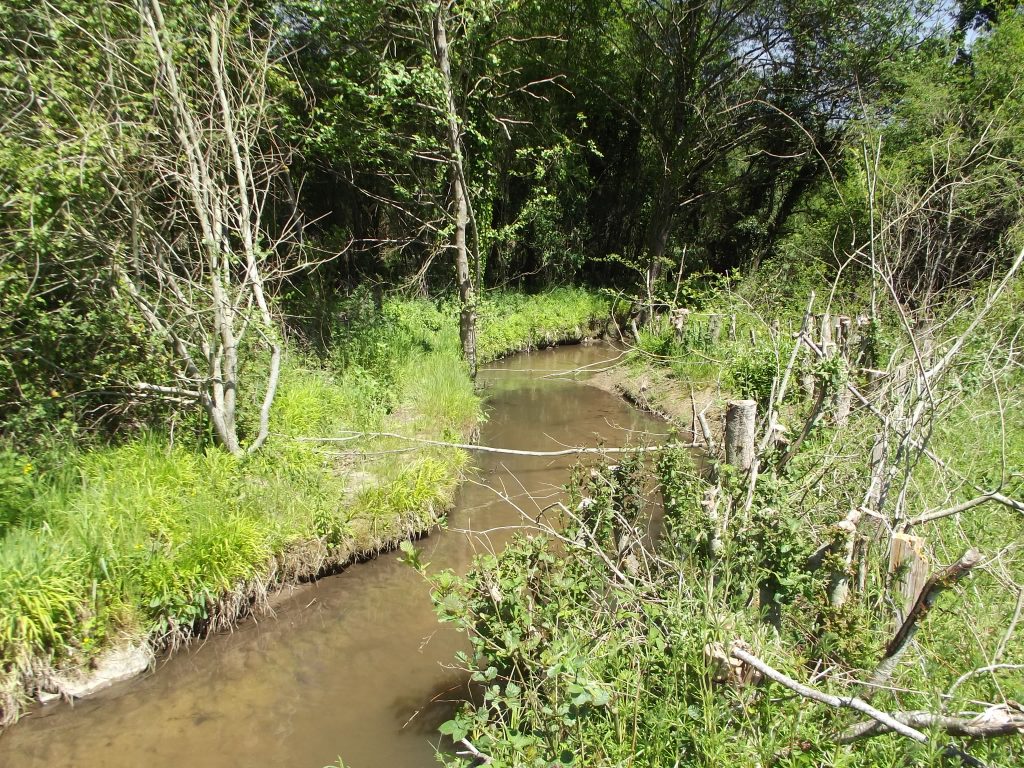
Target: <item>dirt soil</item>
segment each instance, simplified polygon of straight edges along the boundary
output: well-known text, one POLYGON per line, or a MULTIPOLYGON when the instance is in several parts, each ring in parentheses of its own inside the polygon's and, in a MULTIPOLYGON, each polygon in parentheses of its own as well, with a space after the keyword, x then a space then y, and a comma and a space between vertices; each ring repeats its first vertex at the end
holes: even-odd
MULTIPOLYGON (((694 434, 694 410, 704 415, 716 439, 721 435, 724 410, 724 396, 715 386, 708 386, 704 383, 691 387, 671 377, 667 370, 649 365, 638 367, 621 364, 594 374, 586 381, 591 385, 623 397, 638 407, 661 416, 685 433, 694 434)), ((693 441, 701 440, 698 429, 693 441)))

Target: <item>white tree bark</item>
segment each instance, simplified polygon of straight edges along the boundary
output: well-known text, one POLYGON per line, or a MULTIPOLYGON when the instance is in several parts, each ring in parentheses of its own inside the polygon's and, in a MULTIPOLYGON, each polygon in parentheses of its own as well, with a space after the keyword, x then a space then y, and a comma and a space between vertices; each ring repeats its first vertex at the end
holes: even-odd
POLYGON ((266 289, 278 245, 264 224, 264 208, 285 165, 270 127, 266 85, 273 42, 251 27, 242 38, 231 27, 239 22, 227 6, 211 7, 204 21, 205 39, 166 22, 160 0, 138 0, 138 39, 101 39, 121 82, 110 93, 126 124, 137 119, 133 99, 153 100, 149 122, 139 121, 138 130, 161 136, 151 142, 124 143, 121 123, 109 142, 113 211, 121 211, 130 242, 130 260, 123 257, 119 243, 106 243, 119 289, 127 294, 152 332, 164 340, 176 359, 178 385, 138 383, 135 390, 154 396, 184 398, 189 393, 205 409, 218 442, 232 454, 258 450, 265 442, 280 373, 282 351, 278 326, 266 289), (246 334, 252 332, 270 352, 256 433, 244 449, 238 426, 241 354, 246 334), (151 73, 128 64, 119 51, 127 44, 145 46, 153 53, 151 73), (187 44, 197 57, 183 60, 181 34, 189 34, 187 44))

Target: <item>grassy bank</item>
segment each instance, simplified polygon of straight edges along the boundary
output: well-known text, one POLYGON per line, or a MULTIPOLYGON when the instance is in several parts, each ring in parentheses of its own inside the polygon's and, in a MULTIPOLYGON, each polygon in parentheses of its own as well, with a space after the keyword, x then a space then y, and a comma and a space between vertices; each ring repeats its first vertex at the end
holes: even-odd
MULTIPOLYGON (((272 417, 272 438, 266 449, 251 457, 233 458, 184 428, 149 432, 120 445, 80 450, 65 441, 43 456, 0 453, 0 721, 11 721, 31 696, 60 686, 49 679, 57 667, 84 667, 106 648, 143 637, 156 648, 172 646, 198 631, 226 626, 261 602, 272 588, 372 554, 435 524, 449 505, 468 457, 459 451, 428 447, 411 453, 380 453, 395 445, 380 439, 326 446, 296 438, 336 437, 344 430, 394 432, 446 440, 466 439, 483 417, 482 405, 460 359, 454 304, 391 300, 376 308, 363 302, 339 321, 333 345, 319 358, 295 345, 288 352, 272 417)), ((567 290, 531 297, 498 294, 487 298, 481 306, 480 349, 484 361, 529 346, 579 338, 607 311, 604 301, 581 291, 567 290)))
MULTIPOLYGON (((918 515, 956 507, 989 488, 1019 500, 1024 494, 1024 384, 1017 352, 1000 341, 1020 335, 1019 294, 1008 294, 963 347, 947 374, 930 378, 931 392, 901 383, 917 358, 909 338, 887 320, 870 332, 871 363, 798 356, 782 403, 775 399, 799 328, 801 306, 782 312, 778 333, 739 295, 725 292, 696 309, 682 335, 665 324, 642 331, 625 376, 650 403, 664 403, 695 384, 718 384, 721 398, 739 395, 779 406, 781 437, 767 441, 756 482, 715 456, 709 471, 698 470, 686 453, 664 453, 652 471, 628 460, 592 473, 578 484, 565 527, 518 538, 503 554, 482 556, 465 579, 449 573, 432 577, 439 615, 467 632, 476 652, 460 659, 485 693, 440 729, 458 742, 466 741, 493 765, 603 765, 869 766, 978 764, 1013 765, 1024 759, 1018 728, 1001 737, 959 738, 936 721, 921 727, 928 744, 859 728, 868 718, 850 710, 830 709, 759 677, 727 654, 737 640, 780 672, 830 695, 870 697, 873 706, 911 721, 922 713, 938 713, 960 723, 1021 721, 1017 704, 1024 696, 1021 606, 1024 602, 1024 516, 1006 506, 986 503, 906 528, 918 515), (896 535, 911 535, 925 575, 937 573, 975 546, 984 558, 965 580, 938 597, 889 674, 868 686, 913 601, 900 590, 910 567, 889 561, 896 535), (623 538, 642 523, 655 500, 663 501, 667 534, 656 544, 623 538), (900 430, 923 411, 932 415, 918 430, 938 460, 898 449, 900 430), (888 442, 888 495, 872 498, 872 449, 881 433, 888 442), (852 380, 875 409, 856 405, 844 420, 837 417, 836 395, 852 380), (714 314, 726 318, 717 339, 707 325, 714 314), (737 315, 737 333, 729 334, 732 313, 737 315), (825 412, 815 418, 820 391, 825 412)), ((969 323, 957 305, 936 320, 930 340, 914 339, 930 366, 969 323)), ((463 767, 474 761, 450 756, 446 764, 463 767)))

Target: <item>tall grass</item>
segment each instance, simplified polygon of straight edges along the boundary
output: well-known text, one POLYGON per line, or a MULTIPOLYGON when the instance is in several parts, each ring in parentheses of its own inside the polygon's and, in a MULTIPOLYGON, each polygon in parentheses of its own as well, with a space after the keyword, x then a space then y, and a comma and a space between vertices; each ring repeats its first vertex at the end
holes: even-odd
MULTIPOLYGON (((863 585, 838 609, 824 599, 831 585, 805 563, 847 511, 861 506, 871 473, 870 458, 881 421, 857 405, 841 427, 827 417, 817 424, 783 473, 772 473, 769 453, 757 486, 744 511, 717 552, 708 546, 707 496, 697 493, 682 496, 663 483, 670 533, 675 506, 686 510, 674 551, 660 553, 669 567, 654 582, 616 592, 617 584, 584 595, 560 559, 542 583, 568 585, 543 594, 515 592, 507 582, 535 564, 493 563, 459 584, 507 595, 500 621, 491 622, 483 600, 464 604, 454 620, 468 620, 493 643, 482 654, 501 680, 500 651, 521 642, 536 674, 523 683, 512 676, 514 697, 496 692, 488 707, 468 708, 446 728, 465 730, 473 744, 485 743, 496 762, 520 755, 523 735, 543 737, 548 756, 587 754, 586 764, 887 765, 943 765, 941 747, 928 751, 888 737, 841 747, 835 735, 852 721, 762 687, 734 690, 712 682, 702 645, 743 637, 774 665, 804 680, 812 670, 827 670, 815 684, 843 693, 860 690, 851 682, 867 678, 899 624, 893 590, 887 531, 873 520, 861 524, 856 575, 863 585), (768 613, 769 634, 751 606, 764 605, 761 589, 768 583, 778 606, 768 613), (503 714, 517 704, 532 718, 524 729, 503 714), (685 547, 701 552, 714 572, 691 572, 693 557, 685 547), (537 633, 541 651, 533 653, 531 627, 546 623, 559 631, 537 633), (561 606, 561 616, 544 616, 532 606, 561 606), (629 675, 643 669, 642 681, 629 675)), ((979 548, 987 560, 922 622, 914 646, 872 702, 885 711, 938 711, 973 716, 989 702, 1019 701, 1024 694, 1024 646, 1019 641, 1019 597, 1024 578, 1024 518, 1013 510, 992 503, 913 528, 931 573, 956 560, 970 547, 979 548), (952 696, 946 694, 962 674, 990 667, 996 660, 1004 667, 970 677, 952 696)), ((905 518, 956 505, 990 489, 1018 499, 1024 490, 1024 378, 1012 340, 1021 337, 1019 285, 975 333, 942 383, 932 381, 935 413, 927 431, 928 446, 944 463, 906 461, 885 510, 891 512, 898 497, 905 518)), ((642 366, 662 365, 673 377, 717 379, 728 393, 766 402, 782 376, 803 308, 800 292, 788 292, 791 306, 779 313, 766 297, 759 305, 781 320, 781 333, 773 337, 741 294, 711 296, 703 309, 737 317, 737 338, 708 339, 705 313, 691 315, 686 335, 677 340, 667 324, 641 332, 632 360, 642 366)), ((867 330, 882 369, 916 357, 892 309, 867 330)), ((815 370, 808 356, 798 361, 778 420, 799 430, 813 407, 799 380, 815 370)), ((949 302, 932 321, 936 349, 945 349, 974 316, 963 307, 985 303, 981 292, 969 302, 949 302)), ((968 741, 973 756, 1003 766, 1022 762, 1020 739, 968 741)), ((844 306, 832 303, 832 315, 864 308, 855 291, 848 291, 844 306)), ((879 392, 863 370, 848 373, 870 398, 879 392)), ((736 476, 726 471, 719 490, 731 488, 736 476)), ((938 745, 950 741, 947 733, 929 733, 938 745)), ((890 418, 888 401, 877 398, 883 413, 890 418)))
POLYGON ((480 324, 478 347, 480 359, 484 361, 491 360, 513 351, 550 345, 593 335, 601 331, 601 324, 594 321, 606 321, 610 310, 609 302, 603 297, 577 288, 561 288, 536 296, 525 296, 520 294, 498 293, 486 295, 479 308, 480 324))

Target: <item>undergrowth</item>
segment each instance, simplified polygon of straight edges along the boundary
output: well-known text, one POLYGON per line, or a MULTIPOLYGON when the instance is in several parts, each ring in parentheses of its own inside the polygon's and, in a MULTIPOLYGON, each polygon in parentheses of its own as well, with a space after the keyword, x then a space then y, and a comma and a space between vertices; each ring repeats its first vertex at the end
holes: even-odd
MULTIPOLYGON (((736 678, 713 664, 713 650, 740 641, 775 669, 835 696, 862 695, 858 685, 882 653, 891 629, 874 618, 889 611, 870 592, 837 611, 827 605, 828 574, 804 566, 816 546, 815 531, 826 531, 839 515, 834 512, 810 524, 794 505, 800 484, 797 477, 758 491, 751 512, 731 521, 730 535, 719 550, 712 543, 713 520, 701 503, 712 486, 683 452, 663 453, 656 470, 665 510, 666 532, 654 548, 629 532, 643 527, 652 499, 640 508, 626 500, 647 482, 639 465, 604 468, 570 490, 573 514, 541 534, 519 535, 503 554, 480 556, 464 578, 447 571, 431 576, 438 615, 467 633, 474 649, 456 659, 469 673, 479 693, 440 729, 457 747, 443 757, 447 766, 470 766, 466 743, 494 766, 779 766, 949 766, 941 747, 952 739, 940 731, 929 732, 934 745, 920 745, 892 735, 843 745, 836 736, 864 718, 818 705, 766 681, 736 678)), ((966 706, 995 697, 992 678, 972 680, 953 702, 937 702, 935 691, 948 689, 963 671, 984 665, 984 647, 1001 620, 1004 628, 1013 606, 999 599, 991 576, 980 576, 966 588, 976 594, 944 600, 942 615, 926 622, 917 661, 903 664, 891 687, 872 701, 884 710, 966 706)), ((1016 765, 1023 753, 1013 737, 968 743, 971 755, 991 765, 1016 765)), ((1011 672, 1003 677, 1001 696, 1020 697, 1020 678, 1011 672)), ((723 486, 739 510, 744 489, 725 474, 723 486)), ((1023 661, 1018 648, 1007 655, 1006 662, 1023 661)))
MULTIPOLYGON (((686 453, 664 451, 654 470, 664 512, 665 533, 654 546, 633 535, 657 503, 649 498, 638 513, 637 490, 651 485, 640 467, 625 460, 575 481, 564 519, 539 534, 520 535, 503 554, 481 556, 466 577, 447 572, 431 576, 438 615, 467 633, 474 649, 457 660, 471 676, 478 693, 440 731, 456 743, 445 764, 462 767, 482 758, 491 766, 934 766, 958 764, 1017 765, 1024 757, 1019 736, 959 739, 940 728, 924 728, 929 745, 888 734, 844 743, 843 734, 866 717, 816 704, 772 682, 743 678, 716 663, 716 651, 740 641, 776 670, 834 696, 866 696, 884 712, 940 713, 972 723, 1017 710, 1024 695, 1019 621, 1024 600, 1024 518, 1014 509, 990 503, 912 527, 927 573, 936 573, 976 546, 984 562, 920 620, 914 642, 879 691, 865 688, 907 610, 897 585, 904 572, 889 563, 892 526, 994 491, 1018 500, 1024 493, 1024 389, 1018 353, 1006 340, 1020 338, 1018 291, 994 309, 934 393, 932 420, 923 429, 935 459, 907 460, 889 470, 899 479, 878 514, 868 504, 872 449, 881 430, 907 414, 873 412, 854 401, 852 413, 840 421, 833 403, 848 379, 873 398, 916 357, 903 329, 892 315, 861 329, 862 349, 816 361, 798 354, 778 413, 779 437, 766 442, 754 494, 746 478, 722 463, 700 471, 686 453), (850 561, 840 554, 845 519, 858 513, 850 561), (828 405, 822 418, 813 417, 818 394, 828 405), (838 582, 849 584, 848 598, 835 598, 838 582)), ((642 330, 629 357, 633 366, 664 368, 680 383, 719 381, 724 392, 758 401, 760 413, 777 395, 802 317, 794 302, 773 330, 742 294, 725 292, 705 298, 680 333, 662 316, 642 330), (718 335, 710 329, 713 315, 722 318, 718 335)), ((951 318, 934 318, 936 349, 945 349, 968 322, 953 308, 951 318)), ((845 311, 855 314, 857 295, 852 291, 845 311)))

